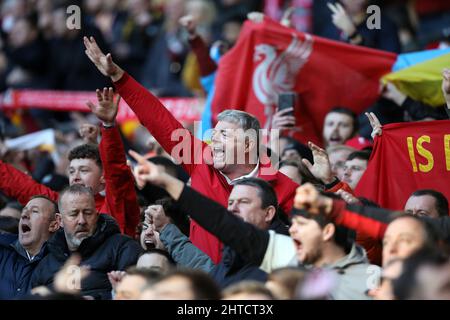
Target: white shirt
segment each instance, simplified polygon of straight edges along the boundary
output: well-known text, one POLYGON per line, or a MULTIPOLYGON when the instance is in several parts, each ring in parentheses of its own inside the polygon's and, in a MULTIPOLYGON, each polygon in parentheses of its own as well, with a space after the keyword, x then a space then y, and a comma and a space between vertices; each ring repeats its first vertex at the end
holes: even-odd
POLYGON ((29 260, 29 261, 33 261, 33 260, 35 256, 31 256, 28 252, 29 251, 25 250, 26 253, 29 260))
POLYGON ((256 166, 249 174, 236 178, 232 180, 226 176, 226 175, 219 171, 225 178, 227 182, 229 185, 233 185, 237 183, 239 181, 243 179, 255 177, 257 177, 259 169, 259 158, 256 166))

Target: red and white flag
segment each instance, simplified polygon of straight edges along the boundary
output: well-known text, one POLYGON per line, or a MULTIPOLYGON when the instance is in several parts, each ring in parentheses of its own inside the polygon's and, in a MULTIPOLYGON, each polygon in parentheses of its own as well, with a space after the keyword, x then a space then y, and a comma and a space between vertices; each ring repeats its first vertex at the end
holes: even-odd
POLYGON ((298 103, 295 114, 299 130, 296 138, 303 142, 311 141, 317 144, 322 145, 322 128, 325 115, 334 106, 346 106, 359 114, 376 101, 379 95, 379 80, 384 74, 389 73, 396 60, 396 54, 330 40, 295 31, 267 18, 261 23, 246 21, 236 44, 219 62, 212 108, 214 124, 218 113, 226 109, 237 109, 249 112, 257 117, 263 126, 267 128, 276 109, 277 100, 280 93, 293 91, 299 94, 298 103))

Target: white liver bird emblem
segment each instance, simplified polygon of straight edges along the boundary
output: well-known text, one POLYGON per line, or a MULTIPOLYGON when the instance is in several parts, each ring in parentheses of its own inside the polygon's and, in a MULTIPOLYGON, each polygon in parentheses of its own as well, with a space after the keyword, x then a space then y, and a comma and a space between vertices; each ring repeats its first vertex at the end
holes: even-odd
POLYGON ((313 43, 313 39, 311 35, 305 33, 305 41, 300 41, 296 35, 292 34, 293 38, 287 49, 277 56, 276 47, 266 44, 260 44, 255 47, 254 60, 259 63, 254 72, 252 81, 253 85, 253 90, 258 100, 265 106, 266 126, 270 124, 277 102, 278 94, 293 91, 295 84, 296 77, 300 69, 307 61, 312 51, 313 43))

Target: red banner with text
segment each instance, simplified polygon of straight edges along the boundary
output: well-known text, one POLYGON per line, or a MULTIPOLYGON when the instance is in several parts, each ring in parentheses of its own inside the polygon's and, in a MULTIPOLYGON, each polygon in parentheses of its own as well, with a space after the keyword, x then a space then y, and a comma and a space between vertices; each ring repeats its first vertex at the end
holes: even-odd
POLYGON ((374 201, 383 207, 395 210, 402 210, 411 193, 419 189, 433 189, 442 193, 450 200, 450 120, 390 124, 383 126, 382 136, 376 138, 373 152, 366 171, 358 184, 355 191, 358 196, 362 196, 374 201))

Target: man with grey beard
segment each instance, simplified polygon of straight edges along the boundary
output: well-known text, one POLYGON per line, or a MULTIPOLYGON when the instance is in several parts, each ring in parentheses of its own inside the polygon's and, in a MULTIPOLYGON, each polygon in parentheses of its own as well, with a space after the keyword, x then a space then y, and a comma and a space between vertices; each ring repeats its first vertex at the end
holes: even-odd
POLYGON ((64 264, 71 254, 75 253, 81 256, 81 265, 86 265, 90 267, 90 271, 86 279, 80 279, 80 272, 74 271, 70 278, 74 285, 79 285, 82 295, 91 296, 96 299, 111 299, 111 286, 108 280, 107 273, 112 270, 124 270, 130 266, 135 265, 141 251, 139 244, 129 237, 121 234, 118 225, 112 217, 98 213, 95 206, 95 198, 91 189, 81 185, 72 185, 61 192, 58 205, 60 211, 63 228, 57 232, 48 242, 49 253, 39 264, 35 270, 31 281, 32 287, 42 286, 52 286, 54 276, 64 264))

